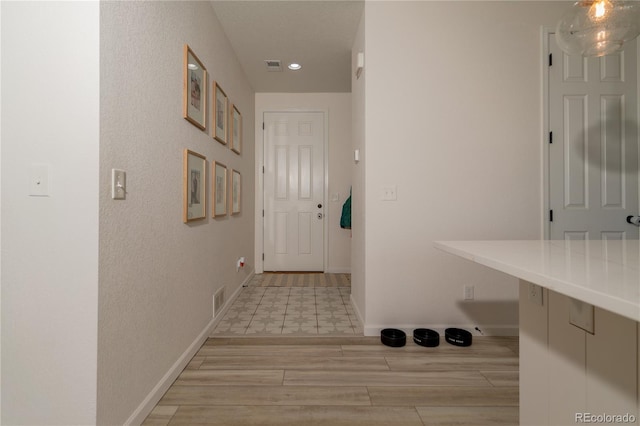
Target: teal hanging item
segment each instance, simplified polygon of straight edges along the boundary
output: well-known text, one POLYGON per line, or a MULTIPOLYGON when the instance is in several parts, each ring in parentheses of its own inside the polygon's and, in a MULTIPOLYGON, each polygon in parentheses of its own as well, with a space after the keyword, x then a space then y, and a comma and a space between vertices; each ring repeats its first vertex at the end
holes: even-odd
POLYGON ((344 204, 342 208, 342 212, 340 222, 340 227, 344 229, 351 229, 351 200, 352 202, 351 189, 350 194, 344 204))

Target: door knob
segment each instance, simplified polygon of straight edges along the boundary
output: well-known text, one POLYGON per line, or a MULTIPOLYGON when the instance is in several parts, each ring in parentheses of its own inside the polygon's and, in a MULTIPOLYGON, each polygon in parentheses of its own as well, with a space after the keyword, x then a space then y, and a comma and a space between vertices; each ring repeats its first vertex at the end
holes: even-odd
POLYGON ((318 208, 322 208, 323 207, 322 204, 318 204, 317 206, 318 208))
POLYGON ((627 222, 636 226, 640 226, 640 216, 627 216, 626 220, 627 222))
POLYGON ((323 215, 322 213, 318 213, 317 216, 318 219, 322 219, 323 215))

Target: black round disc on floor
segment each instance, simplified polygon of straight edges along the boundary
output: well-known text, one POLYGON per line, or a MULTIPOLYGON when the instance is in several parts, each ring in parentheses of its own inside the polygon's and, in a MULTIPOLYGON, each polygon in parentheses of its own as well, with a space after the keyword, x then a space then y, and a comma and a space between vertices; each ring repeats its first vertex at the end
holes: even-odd
POLYGON ((470 346, 472 343, 472 334, 468 331, 463 329, 455 328, 447 328, 445 331, 445 340, 449 343, 453 345, 460 346, 470 346))
POLYGON ((403 347, 406 343, 406 333, 401 330, 389 328, 390 329, 383 329, 381 332, 381 342, 386 345, 392 347, 403 347))
POLYGON ((429 329, 420 328, 414 330, 413 335, 413 340, 416 344, 427 347, 437 347, 439 344, 439 332, 429 329))

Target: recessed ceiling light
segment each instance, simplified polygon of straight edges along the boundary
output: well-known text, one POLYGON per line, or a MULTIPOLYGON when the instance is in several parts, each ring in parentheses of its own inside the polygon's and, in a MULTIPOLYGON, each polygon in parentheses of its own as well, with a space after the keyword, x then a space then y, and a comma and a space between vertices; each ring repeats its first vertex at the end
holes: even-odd
POLYGON ((288 65, 288 68, 291 70, 299 70, 303 67, 300 64, 296 63, 292 63, 288 65))

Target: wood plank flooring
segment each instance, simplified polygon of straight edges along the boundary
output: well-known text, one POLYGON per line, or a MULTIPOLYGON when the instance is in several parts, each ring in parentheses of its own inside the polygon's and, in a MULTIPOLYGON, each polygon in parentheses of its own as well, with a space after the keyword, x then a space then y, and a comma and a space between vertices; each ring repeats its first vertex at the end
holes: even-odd
POLYGON ((351 275, 342 273, 323 273, 319 272, 301 273, 280 273, 264 272, 266 273, 256 275, 249 285, 251 287, 351 287, 351 275))
POLYGON ((451 346, 442 339, 439 348, 425 348, 414 344, 409 337, 406 347, 392 348, 382 345, 378 337, 232 337, 210 338, 203 346, 145 421, 143 425, 368 425, 518 425, 518 338, 474 337, 473 345, 467 348, 451 346))

